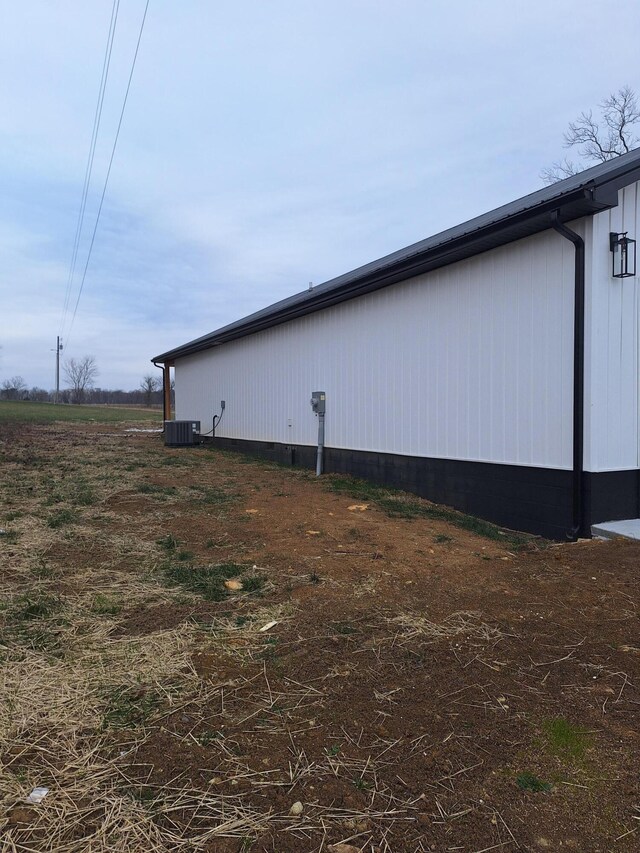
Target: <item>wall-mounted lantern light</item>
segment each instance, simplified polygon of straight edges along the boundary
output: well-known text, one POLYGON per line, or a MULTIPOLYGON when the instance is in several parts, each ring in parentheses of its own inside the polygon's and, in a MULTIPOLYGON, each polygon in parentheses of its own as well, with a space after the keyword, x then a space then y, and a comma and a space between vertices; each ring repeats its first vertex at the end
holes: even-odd
POLYGON ((626 232, 620 233, 610 232, 610 250, 612 254, 612 277, 621 278, 635 276, 636 272, 636 241, 628 237, 626 232))

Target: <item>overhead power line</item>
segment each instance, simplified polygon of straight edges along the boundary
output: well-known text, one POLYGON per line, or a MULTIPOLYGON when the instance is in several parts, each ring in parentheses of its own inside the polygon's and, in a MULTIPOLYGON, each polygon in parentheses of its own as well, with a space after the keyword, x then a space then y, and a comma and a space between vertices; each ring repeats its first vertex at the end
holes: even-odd
POLYGON ((60 327, 60 333, 62 334, 67 314, 84 220, 88 192, 90 184, 97 141, 100 125, 114 39, 120 0, 113 0, 109 29, 103 64, 100 84, 85 175, 81 200, 78 216, 70 266, 60 327))
POLYGON ((67 337, 67 346, 73 327, 84 286, 93 248, 111 171, 113 164, 118 141, 134 73, 147 15, 150 0, 146 0, 145 6, 125 93, 106 175, 98 209, 80 285, 67 337))

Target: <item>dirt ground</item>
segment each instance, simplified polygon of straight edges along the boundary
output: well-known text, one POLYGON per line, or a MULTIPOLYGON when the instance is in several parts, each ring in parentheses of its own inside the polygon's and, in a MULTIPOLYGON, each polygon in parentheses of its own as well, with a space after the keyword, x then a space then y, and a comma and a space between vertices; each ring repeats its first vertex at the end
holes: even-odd
POLYGON ((429 504, 330 476, 322 477, 207 448, 167 449, 156 432, 126 432, 121 424, 0 426, 0 697, 0 849, 10 851, 203 851, 272 853, 449 851, 572 850, 587 853, 640 850, 640 635, 638 621, 639 545, 627 541, 556 544, 528 537, 519 540, 489 528, 480 536, 463 517, 432 514, 429 504), (35 786, 50 788, 40 805, 24 803, 35 786))

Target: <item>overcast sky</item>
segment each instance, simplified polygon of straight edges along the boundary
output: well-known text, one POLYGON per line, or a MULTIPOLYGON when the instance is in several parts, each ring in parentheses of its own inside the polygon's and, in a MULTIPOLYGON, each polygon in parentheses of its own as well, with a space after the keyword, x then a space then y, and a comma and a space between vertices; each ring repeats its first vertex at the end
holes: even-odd
POLYGON ((101 387, 133 389, 152 368, 149 358, 314 284, 319 283, 541 187, 540 169, 563 156, 562 135, 568 122, 624 84, 640 90, 640 4, 635 0, 535 0, 393 0, 244 0, 151 0, 108 190, 75 321, 70 324, 146 0, 121 0, 83 236, 67 315, 63 316, 72 251, 113 0, 24 0, 19 4, 3 0, 0 34, 0 294, 0 381, 20 373, 29 386, 54 387, 55 338, 62 330, 66 357, 96 356, 101 387))

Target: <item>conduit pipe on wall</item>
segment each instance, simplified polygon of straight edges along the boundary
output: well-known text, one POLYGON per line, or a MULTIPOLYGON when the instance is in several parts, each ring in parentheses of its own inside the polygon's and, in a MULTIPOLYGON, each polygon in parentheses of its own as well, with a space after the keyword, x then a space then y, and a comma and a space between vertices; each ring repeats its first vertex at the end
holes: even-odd
POLYGON ((583 485, 584 437, 584 354, 585 328, 585 246, 583 238, 560 221, 559 212, 555 211, 552 215, 551 224, 554 230, 573 243, 575 251, 574 296, 574 342, 573 401, 573 466, 572 489, 572 517, 573 525, 567 536, 574 541, 580 536, 590 536, 590 531, 585 529, 583 485))
POLYGON ((326 396, 325 392, 319 391, 313 391, 310 402, 312 410, 318 419, 318 441, 316 463, 316 475, 319 476, 323 473, 323 459, 325 435, 325 424, 326 396))
POLYGON ((323 472, 323 459, 325 435, 325 416, 324 412, 318 413, 318 440, 316 464, 316 476, 320 476, 323 472))

